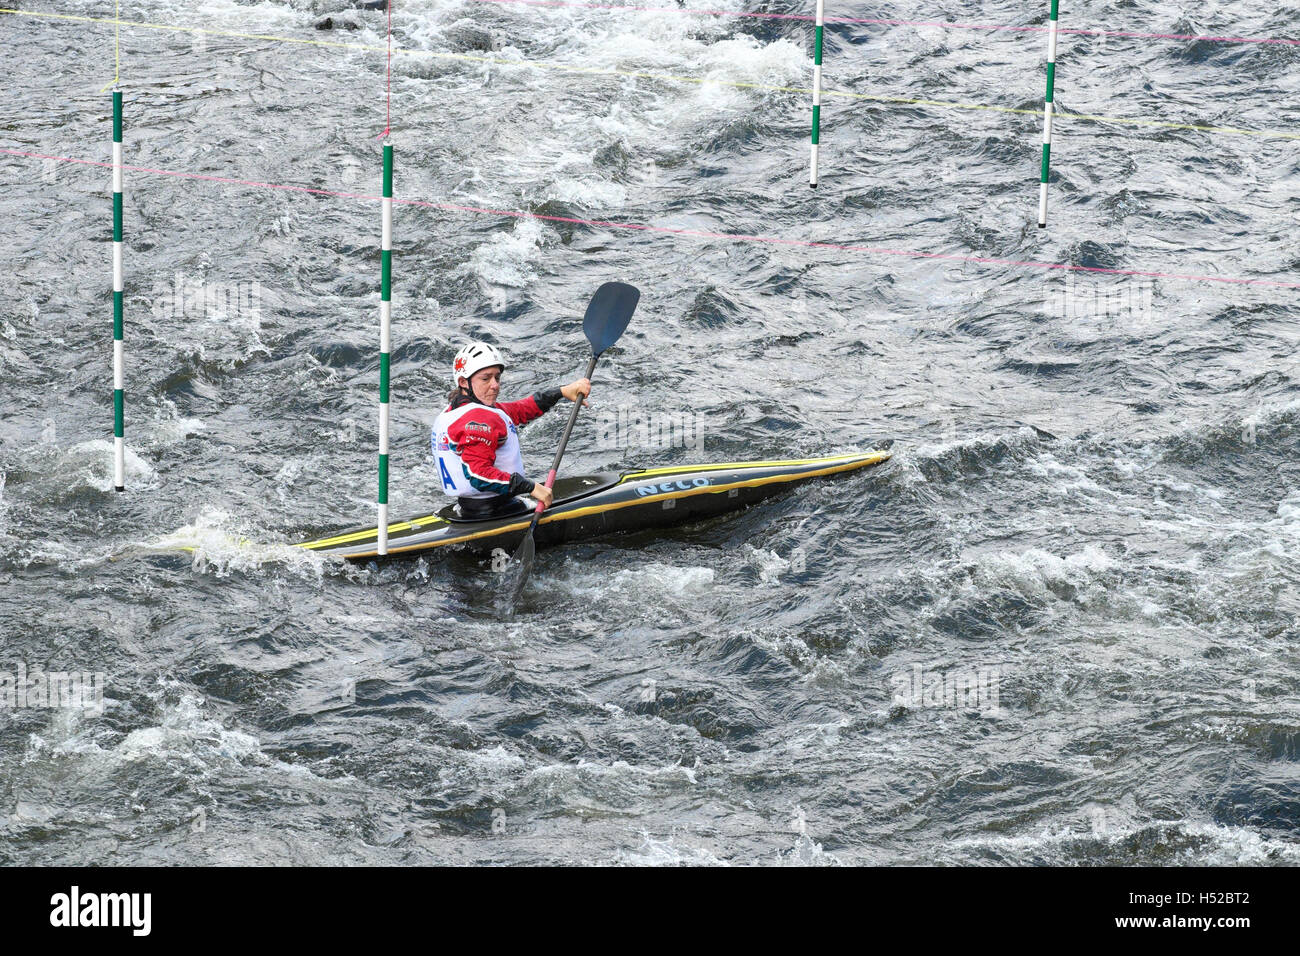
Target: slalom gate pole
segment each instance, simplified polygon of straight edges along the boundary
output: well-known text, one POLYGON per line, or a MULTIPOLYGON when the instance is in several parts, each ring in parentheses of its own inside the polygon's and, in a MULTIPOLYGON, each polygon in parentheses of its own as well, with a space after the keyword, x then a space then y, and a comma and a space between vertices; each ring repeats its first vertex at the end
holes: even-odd
POLYGON ((391 332, 392 201, 393 163, 393 147, 386 143, 383 148, 383 177, 381 267, 379 415, 378 484, 377 506, 378 514, 378 555, 386 555, 388 550, 388 482, 389 460, 389 399, 391 332))
POLYGON ((824 25, 824 0, 816 0, 816 18, 814 48, 813 105, 811 132, 811 152, 810 185, 814 189, 818 184, 818 161, 820 130, 821 88, 824 25))
POLYGON ((1047 76, 1044 112, 1044 124, 1038 223, 1039 228, 1047 228, 1048 183, 1054 108, 1054 87, 1058 31, 1058 0, 1051 0, 1047 64, 1047 76))
POLYGON ((123 274, 123 234, 122 93, 115 90, 112 94, 113 114, 112 174, 113 204, 113 249, 112 253, 113 299, 114 461, 114 487, 117 492, 124 491, 125 463, 124 458, 124 355, 123 332, 124 293, 123 274))

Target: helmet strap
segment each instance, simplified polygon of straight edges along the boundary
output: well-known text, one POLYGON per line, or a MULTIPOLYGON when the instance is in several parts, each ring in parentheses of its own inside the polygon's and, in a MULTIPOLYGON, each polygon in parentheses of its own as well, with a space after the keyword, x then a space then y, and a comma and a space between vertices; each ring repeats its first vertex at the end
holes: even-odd
POLYGON ((471 401, 477 402, 478 400, 473 390, 472 384, 467 380, 466 385, 462 386, 458 384, 456 394, 464 397, 471 401))

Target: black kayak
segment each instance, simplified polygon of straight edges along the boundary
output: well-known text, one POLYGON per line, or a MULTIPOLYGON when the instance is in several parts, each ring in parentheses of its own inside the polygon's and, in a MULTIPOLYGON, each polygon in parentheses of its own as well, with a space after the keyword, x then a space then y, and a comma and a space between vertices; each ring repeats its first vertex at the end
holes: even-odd
MULTIPOLYGON (((810 479, 846 473, 880 464, 891 456, 888 449, 813 459, 674 466, 556 480, 554 504, 541 515, 535 534, 536 545, 541 547, 613 533, 671 526, 738 510, 810 479)), ((388 555, 409 558, 444 546, 458 546, 486 553, 498 548, 510 552, 520 544, 531 520, 533 510, 521 501, 520 513, 503 517, 469 519, 461 517, 453 504, 433 514, 388 525, 388 555)), ((298 546, 352 560, 377 558, 377 528, 358 529, 298 546)))

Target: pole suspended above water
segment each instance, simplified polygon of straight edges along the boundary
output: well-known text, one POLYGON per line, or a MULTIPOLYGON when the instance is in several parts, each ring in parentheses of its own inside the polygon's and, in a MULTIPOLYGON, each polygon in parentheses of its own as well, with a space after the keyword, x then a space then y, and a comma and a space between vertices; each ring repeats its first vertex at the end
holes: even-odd
POLYGON ((124 459, 124 418, 123 271, 123 230, 122 93, 116 90, 112 93, 113 115, 112 174, 113 204, 113 245, 112 260, 113 282, 113 314, 114 446, 114 487, 117 492, 124 491, 125 464, 124 459))
POLYGON ((811 152, 810 185, 814 189, 818 184, 818 164, 822 66, 824 19, 824 0, 816 0, 816 11, 814 50, 813 107, 811 133, 811 152))
POLYGON ((383 183, 381 261, 379 418, 377 521, 378 532, 377 554, 387 555, 388 524, 389 404, 391 293, 393 147, 387 143, 383 148, 383 183))
POLYGON ((1048 185, 1054 106, 1054 86, 1058 30, 1058 0, 1051 0, 1048 47, 1046 92, 1044 111, 1044 126, 1040 189, 1039 215, 1038 224, 1039 228, 1046 228, 1047 220, 1048 185))

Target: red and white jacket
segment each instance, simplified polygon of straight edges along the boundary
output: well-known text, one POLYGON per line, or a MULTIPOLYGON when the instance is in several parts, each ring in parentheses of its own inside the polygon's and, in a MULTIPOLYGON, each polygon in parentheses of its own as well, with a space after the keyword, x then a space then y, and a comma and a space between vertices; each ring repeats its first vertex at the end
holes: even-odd
POLYGON ((464 394, 458 394, 436 420, 431 433, 432 451, 438 465, 444 492, 453 496, 480 499, 530 493, 536 484, 525 477, 517 427, 541 416, 562 397, 559 388, 539 392, 522 400, 486 405, 464 394))

